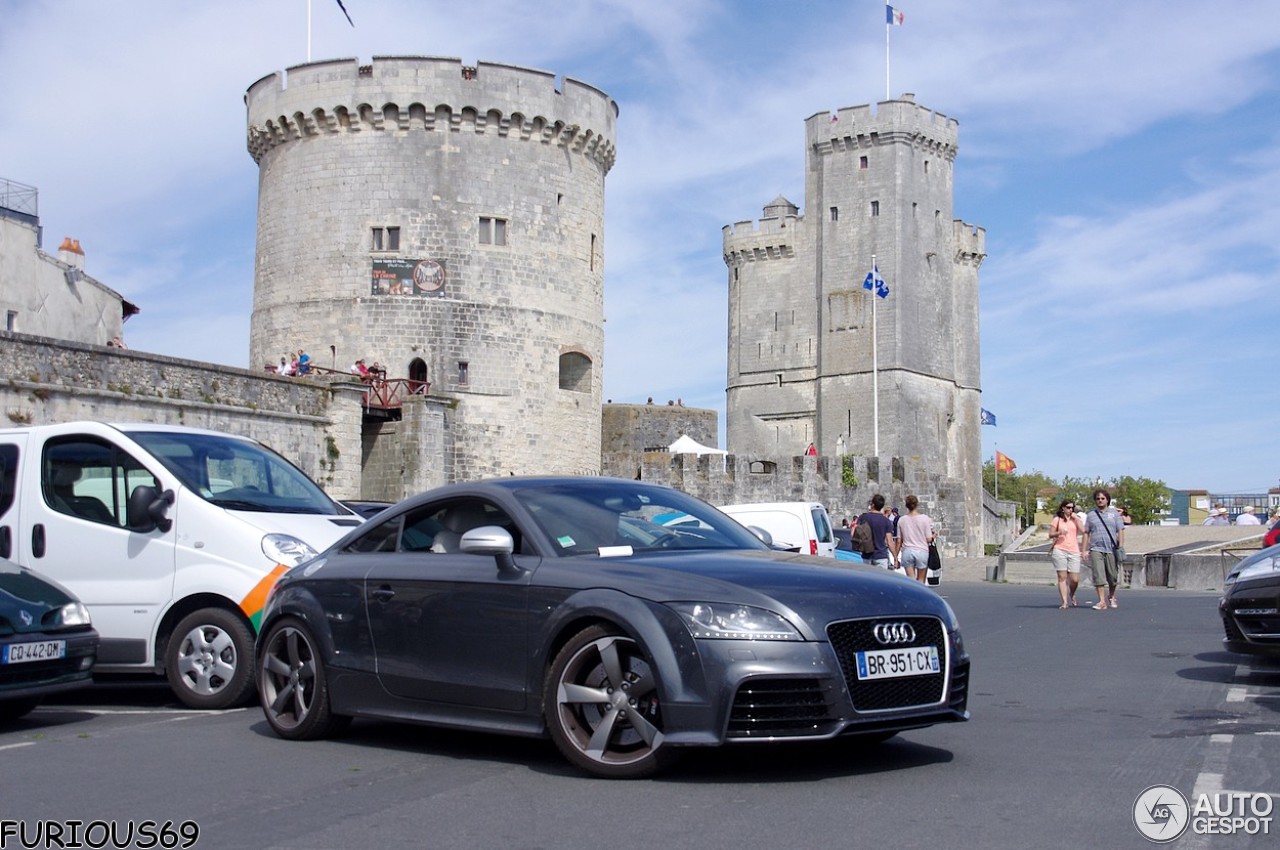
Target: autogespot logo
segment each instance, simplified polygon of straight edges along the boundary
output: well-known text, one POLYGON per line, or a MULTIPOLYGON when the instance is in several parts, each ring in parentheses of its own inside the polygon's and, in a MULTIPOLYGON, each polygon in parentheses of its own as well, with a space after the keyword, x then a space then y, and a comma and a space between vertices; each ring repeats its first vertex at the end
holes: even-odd
POLYGON ((1166 843, 1176 840, 1186 831, 1189 821, 1189 805, 1183 794, 1175 788, 1167 785, 1154 785, 1143 791, 1135 801, 1133 811, 1134 824, 1145 838, 1156 843, 1166 843))

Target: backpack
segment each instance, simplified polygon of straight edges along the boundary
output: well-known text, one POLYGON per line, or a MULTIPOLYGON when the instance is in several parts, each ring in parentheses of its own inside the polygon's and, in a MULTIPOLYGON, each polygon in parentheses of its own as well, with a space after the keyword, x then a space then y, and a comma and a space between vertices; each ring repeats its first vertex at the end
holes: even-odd
POLYGON ((876 549, 871 522, 866 519, 862 519, 857 524, 851 536, 851 545, 865 557, 870 557, 876 549))

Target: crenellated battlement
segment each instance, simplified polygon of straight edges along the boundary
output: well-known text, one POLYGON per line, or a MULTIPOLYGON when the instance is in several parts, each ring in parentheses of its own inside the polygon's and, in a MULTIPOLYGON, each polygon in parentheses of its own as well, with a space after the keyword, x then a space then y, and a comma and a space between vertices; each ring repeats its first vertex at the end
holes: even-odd
POLYGON ((985 258, 985 229, 959 220, 953 220, 953 239, 955 247, 955 261, 960 264, 971 265, 975 268, 979 267, 985 258))
POLYGON ((807 146, 820 154, 827 154, 893 143, 906 143, 953 161, 958 149, 958 121, 915 103, 913 95, 903 94, 899 100, 883 101, 873 106, 869 104, 842 108, 833 113, 824 111, 811 116, 805 121, 807 146))
POLYGON ((375 57, 371 64, 360 65, 353 59, 309 63, 265 76, 250 86, 245 96, 248 118, 247 146, 256 163, 271 149, 310 136, 376 132, 410 133, 414 131, 489 134, 509 139, 555 145, 590 159, 607 172, 615 162, 617 104, 597 88, 566 77, 558 88, 552 73, 484 61, 467 67, 459 59, 428 57, 375 57))
POLYGON ((746 262, 775 259, 789 259, 795 256, 794 233, 802 220, 801 216, 789 215, 788 216, 763 218, 757 221, 742 221, 722 227, 722 240, 725 263, 730 266, 746 262))

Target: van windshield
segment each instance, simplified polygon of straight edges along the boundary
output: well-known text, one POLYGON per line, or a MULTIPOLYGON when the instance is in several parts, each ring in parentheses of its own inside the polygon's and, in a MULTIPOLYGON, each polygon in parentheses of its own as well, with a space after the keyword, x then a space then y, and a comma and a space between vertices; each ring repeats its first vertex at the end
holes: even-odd
POLYGON ((301 471, 275 452, 255 442, 208 434, 152 431, 126 431, 129 437, 145 448, 188 488, 212 504, 231 510, 286 513, 308 513, 330 515, 346 513, 301 471))

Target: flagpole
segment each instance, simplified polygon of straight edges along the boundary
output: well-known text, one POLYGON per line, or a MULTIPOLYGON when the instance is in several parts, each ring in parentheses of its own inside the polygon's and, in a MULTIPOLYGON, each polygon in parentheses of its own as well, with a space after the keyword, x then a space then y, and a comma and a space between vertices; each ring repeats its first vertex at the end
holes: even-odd
POLYGON ((995 491, 994 496, 997 501, 999 499, 998 490, 999 465, 998 454, 998 447, 997 449, 995 464, 995 491))
POLYGON ((312 58, 312 4, 311 0, 307 0, 307 51, 306 49, 307 62, 310 63, 312 58))
POLYGON ((890 51, 889 47, 890 43, 890 23, 886 18, 885 33, 885 67, 886 71, 885 76, 886 85, 885 90, 885 101, 890 100, 890 51))
POLYGON ((874 288, 878 285, 875 279, 875 273, 877 269, 876 255, 872 253, 873 277, 873 288, 871 296, 872 305, 873 355, 873 455, 879 459, 879 437, 878 388, 878 335, 876 313, 876 304, 878 295, 874 288))

